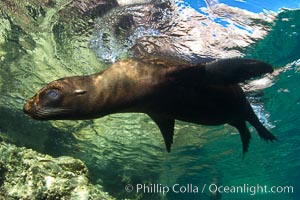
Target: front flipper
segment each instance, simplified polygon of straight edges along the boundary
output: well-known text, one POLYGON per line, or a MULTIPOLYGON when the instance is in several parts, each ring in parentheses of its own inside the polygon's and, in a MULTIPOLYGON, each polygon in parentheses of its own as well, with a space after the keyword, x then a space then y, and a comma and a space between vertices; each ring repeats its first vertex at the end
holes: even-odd
POLYGON ((237 58, 231 58, 229 59, 221 59, 210 62, 197 64, 198 65, 187 65, 180 67, 168 74, 169 78, 172 80, 177 80, 180 84, 191 85, 197 85, 201 84, 212 85, 226 85, 242 83, 249 79, 257 77, 267 73, 273 73, 273 67, 267 63, 257 60, 253 59, 237 58))
POLYGON ((253 59, 237 58, 231 58, 229 59, 222 59, 211 62, 205 64, 205 83, 214 84, 234 84, 241 83, 251 78, 257 77, 267 73, 273 73, 273 67, 267 63, 257 60, 253 59))
POLYGON ((159 116, 160 115, 156 115, 148 114, 150 117, 156 124, 159 128, 163 136, 166 147, 167 152, 170 152, 171 146, 171 145, 173 142, 174 129, 175 121, 174 119, 171 119, 159 116))

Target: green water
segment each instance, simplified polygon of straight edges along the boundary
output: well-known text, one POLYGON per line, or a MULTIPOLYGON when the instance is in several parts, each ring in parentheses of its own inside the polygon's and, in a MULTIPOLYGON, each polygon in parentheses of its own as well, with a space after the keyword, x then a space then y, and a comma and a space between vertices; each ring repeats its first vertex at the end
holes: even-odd
POLYGON ((90 45, 95 36, 94 24, 98 22, 97 12, 80 13, 72 5, 72 1, 57 0, 55 3, 42 5, 36 0, 29 3, 14 1, 8 3, 4 1, 0 2, 1 9, 0 18, 0 138, 5 141, 30 148, 54 156, 68 155, 84 160, 90 171, 90 179, 93 184, 101 184, 105 190, 118 199, 209 199, 208 187, 202 194, 202 186, 214 183, 226 186, 252 185, 283 186, 293 186, 293 193, 259 193, 254 195, 238 193, 222 194, 222 199, 284 199, 291 200, 300 198, 300 161, 299 157, 300 131, 300 83, 300 10, 286 10, 277 16, 268 35, 249 47, 243 49, 245 56, 268 61, 278 69, 285 67, 287 68, 273 80, 273 85, 254 97, 258 103, 252 102, 258 107, 257 112, 280 142, 268 143, 262 142, 252 128, 253 137, 246 158, 242 159, 241 142, 236 130, 228 126, 208 127, 180 122, 176 122, 174 141, 171 154, 166 153, 162 138, 156 126, 145 114, 117 114, 95 120, 81 121, 50 121, 40 122, 32 120, 23 114, 22 109, 24 102, 46 83, 65 76, 88 74, 107 68, 90 45), (169 192, 165 195, 155 192, 126 192, 125 187, 129 183, 136 189, 137 184, 153 185, 158 184, 171 188, 176 184, 187 187, 188 183, 199 188, 199 192, 169 192))

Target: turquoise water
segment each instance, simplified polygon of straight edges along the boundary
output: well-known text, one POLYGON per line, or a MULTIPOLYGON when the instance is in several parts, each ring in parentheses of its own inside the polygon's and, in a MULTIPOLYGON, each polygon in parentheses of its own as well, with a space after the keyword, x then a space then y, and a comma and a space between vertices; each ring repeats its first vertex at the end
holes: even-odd
MULTIPOLYGON (((55 8, 40 9, 28 15, 18 11, 17 5, 13 15, 6 10, 1 12, 0 49, 0 89, 2 94, 0 101, 0 131, 2 140, 55 156, 69 155, 83 160, 90 170, 90 183, 102 185, 104 190, 118 199, 223 199, 227 200, 242 199, 268 200, 273 199, 295 200, 300 198, 300 125, 300 83, 300 18, 299 1, 285 1, 263 2, 221 1, 226 4, 243 8, 255 13, 265 10, 277 13, 271 23, 264 24, 270 31, 260 39, 238 50, 241 55, 266 61, 281 71, 265 89, 247 93, 256 113, 272 133, 278 138, 280 142, 268 143, 261 141, 254 129, 250 129, 253 136, 250 145, 249 151, 243 160, 240 138, 236 130, 228 126, 208 127, 180 122, 176 122, 174 141, 171 154, 166 153, 161 136, 156 126, 145 114, 118 114, 95 120, 70 122, 69 121, 37 122, 24 116, 21 110, 26 99, 34 94, 38 88, 50 81, 65 76, 95 73, 105 68, 108 64, 101 65, 103 60, 110 57, 100 57, 98 52, 113 54, 112 58, 117 59, 119 55, 113 47, 107 51, 100 51, 94 42, 100 31, 93 25, 101 22, 93 13, 84 15, 80 19, 73 17, 68 18, 69 9, 67 1, 58 1, 55 8), (263 192, 255 192, 258 185, 270 189, 273 185, 282 190, 285 186, 292 186, 293 191, 263 192), (231 187, 230 193, 222 191, 214 196, 208 188, 215 189, 213 184, 231 187), (233 187, 244 186, 246 191, 233 192, 233 187), (279 10, 283 7, 294 9, 279 10), (138 190, 144 183, 146 187, 138 190), (170 190, 163 194, 163 190, 170 190)), ((207 1, 186 1, 178 3, 209 16, 201 7, 207 7, 207 1)), ((227 17, 221 18, 214 21, 229 29, 227 17)), ((157 35, 157 31, 153 30, 149 35, 157 35)), ((210 5, 222 2, 210 1, 210 5)), ((241 30, 250 28, 245 25, 241 30)), ((127 45, 131 44, 135 40, 130 40, 127 45)), ((120 54, 124 55, 125 47, 120 54)), ((215 37, 222 33, 216 32, 215 37)))
MULTIPOLYGON (((299 155, 300 149, 299 145, 300 139, 299 135, 300 131, 299 121, 300 107, 300 90, 299 81, 300 75, 299 71, 300 63, 300 26, 299 22, 300 16, 300 10, 287 10, 281 12, 276 18, 271 30, 264 39, 246 49, 245 56, 268 61, 277 69, 287 68, 274 79, 271 87, 264 89, 260 95, 251 98, 257 113, 273 133, 281 142, 269 143, 262 142, 252 128, 253 138, 251 142, 250 149, 245 159, 242 159, 240 142, 240 138, 233 129, 221 127, 206 128, 189 124, 179 123, 175 139, 172 153, 153 157, 150 152, 135 153, 133 159, 140 156, 144 167, 136 168, 130 165, 128 167, 131 175, 129 183, 135 186, 143 180, 148 180, 148 188, 140 193, 146 193, 143 199, 152 199, 155 187, 162 189, 166 185, 171 191, 174 184, 176 192, 169 192, 164 196, 168 199, 262 199, 300 199, 299 191, 300 163, 299 155), (236 192, 219 194, 212 198, 207 188, 212 182, 224 186, 247 186, 248 190, 243 192, 236 192), (293 192, 270 193, 271 186, 283 187, 288 186, 293 186, 293 192), (268 187, 266 192, 255 192, 254 187, 259 185, 268 187), (181 141, 188 140, 184 137, 192 137, 192 142, 181 145, 181 141), (203 195, 202 191, 204 185, 207 186, 203 195), (183 185, 183 192, 177 191, 183 185), (186 128, 191 126, 194 128, 186 128), (203 140, 206 142, 198 142, 203 140)), ((280 3, 276 4, 270 10, 278 11, 280 3)), ((256 8, 256 12, 263 10, 260 6, 249 4, 256 8)), ((204 2, 197 4, 192 1, 188 3, 198 6, 204 2)), ((123 173, 124 168, 115 173, 123 173)), ((124 162, 121 157, 120 166, 124 162)), ((114 187, 113 183, 108 187, 114 187)), ((123 197, 127 197, 126 193, 123 197)))
MULTIPOLYGON (((258 95, 249 93, 249 97, 259 117, 271 131, 281 142, 269 143, 262 142, 252 128, 253 138, 250 145, 250 149, 245 159, 242 159, 240 139, 235 130, 226 126, 209 128, 178 122, 172 154, 163 153, 159 156, 155 146, 152 146, 147 137, 137 138, 143 146, 133 147, 119 147, 114 151, 125 148, 121 153, 116 153, 110 167, 115 170, 109 178, 115 178, 116 174, 127 174, 127 179, 123 177, 123 183, 133 184, 135 191, 138 184, 146 182, 147 187, 138 191, 143 195, 143 199, 152 199, 157 198, 156 194, 168 199, 296 199, 300 198, 299 190, 300 164, 299 154, 300 150, 299 124, 300 104, 300 87, 298 83, 300 76, 299 72, 300 52, 300 26, 299 22, 300 16, 300 10, 288 10, 280 12, 271 26, 271 30, 262 40, 244 49, 245 57, 251 57, 270 62, 277 69, 287 68, 275 78, 271 86, 263 90, 258 95), (213 183, 225 186, 246 186, 247 190, 243 192, 222 193, 212 197, 207 187, 213 183), (293 186, 293 192, 273 193, 269 191, 272 186, 284 187, 293 186), (267 191, 254 192, 258 185, 263 187, 267 186, 267 191), (167 194, 161 195, 164 186, 170 190, 167 194), (135 160, 139 158, 140 162, 131 163, 127 160, 135 160), (182 191, 177 192, 182 185, 182 191), (173 185, 176 191, 172 192, 173 185), (206 186, 203 194, 202 188, 206 186)), ((116 184, 114 179, 111 183, 104 182, 112 193, 119 192, 118 188, 125 184, 116 184)), ((201 1, 186 1, 185 7, 192 6, 196 9, 206 4, 201 1)), ((253 7, 252 11, 260 12, 267 7, 260 7, 249 2, 248 6, 253 7)), ((270 10, 278 12, 279 8, 283 6, 282 2, 273 4, 270 10)), ((121 197, 131 197, 131 193, 123 193, 121 197)), ((110 172, 106 168, 105 173, 110 172)))

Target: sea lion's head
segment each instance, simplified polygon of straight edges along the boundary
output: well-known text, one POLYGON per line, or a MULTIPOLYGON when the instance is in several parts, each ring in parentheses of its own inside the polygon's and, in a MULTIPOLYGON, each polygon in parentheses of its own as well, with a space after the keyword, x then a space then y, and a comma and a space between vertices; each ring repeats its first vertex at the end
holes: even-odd
POLYGON ((23 108, 24 112, 33 118, 39 120, 48 120, 71 119, 85 119, 90 117, 91 109, 93 109, 93 105, 90 105, 92 100, 94 102, 95 94, 93 90, 93 85, 92 78, 88 76, 79 76, 75 77, 69 77, 56 80, 48 84, 37 92, 35 95, 26 102, 23 108))

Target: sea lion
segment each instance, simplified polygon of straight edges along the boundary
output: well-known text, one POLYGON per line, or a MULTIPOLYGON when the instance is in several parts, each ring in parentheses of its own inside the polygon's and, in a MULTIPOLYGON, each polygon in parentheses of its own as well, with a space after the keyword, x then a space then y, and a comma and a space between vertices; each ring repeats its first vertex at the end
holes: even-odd
POLYGON ((269 141, 278 140, 261 123, 255 114, 246 98, 244 93, 238 83, 263 74, 273 72, 273 68, 268 64, 257 60, 236 58, 234 59, 225 59, 194 65, 185 65, 167 64, 163 62, 134 59, 127 59, 116 63, 107 69, 99 73, 85 76, 77 76, 62 78, 51 82, 40 90, 30 99, 26 103, 23 109, 25 113, 37 120, 77 120, 98 118, 114 113, 135 112, 148 114, 158 126, 164 139, 167 151, 170 152, 173 139, 175 119, 203 125, 216 125, 229 124, 237 128, 241 137, 244 155, 247 152, 251 136, 246 124, 246 120, 255 128, 262 139, 269 141))

